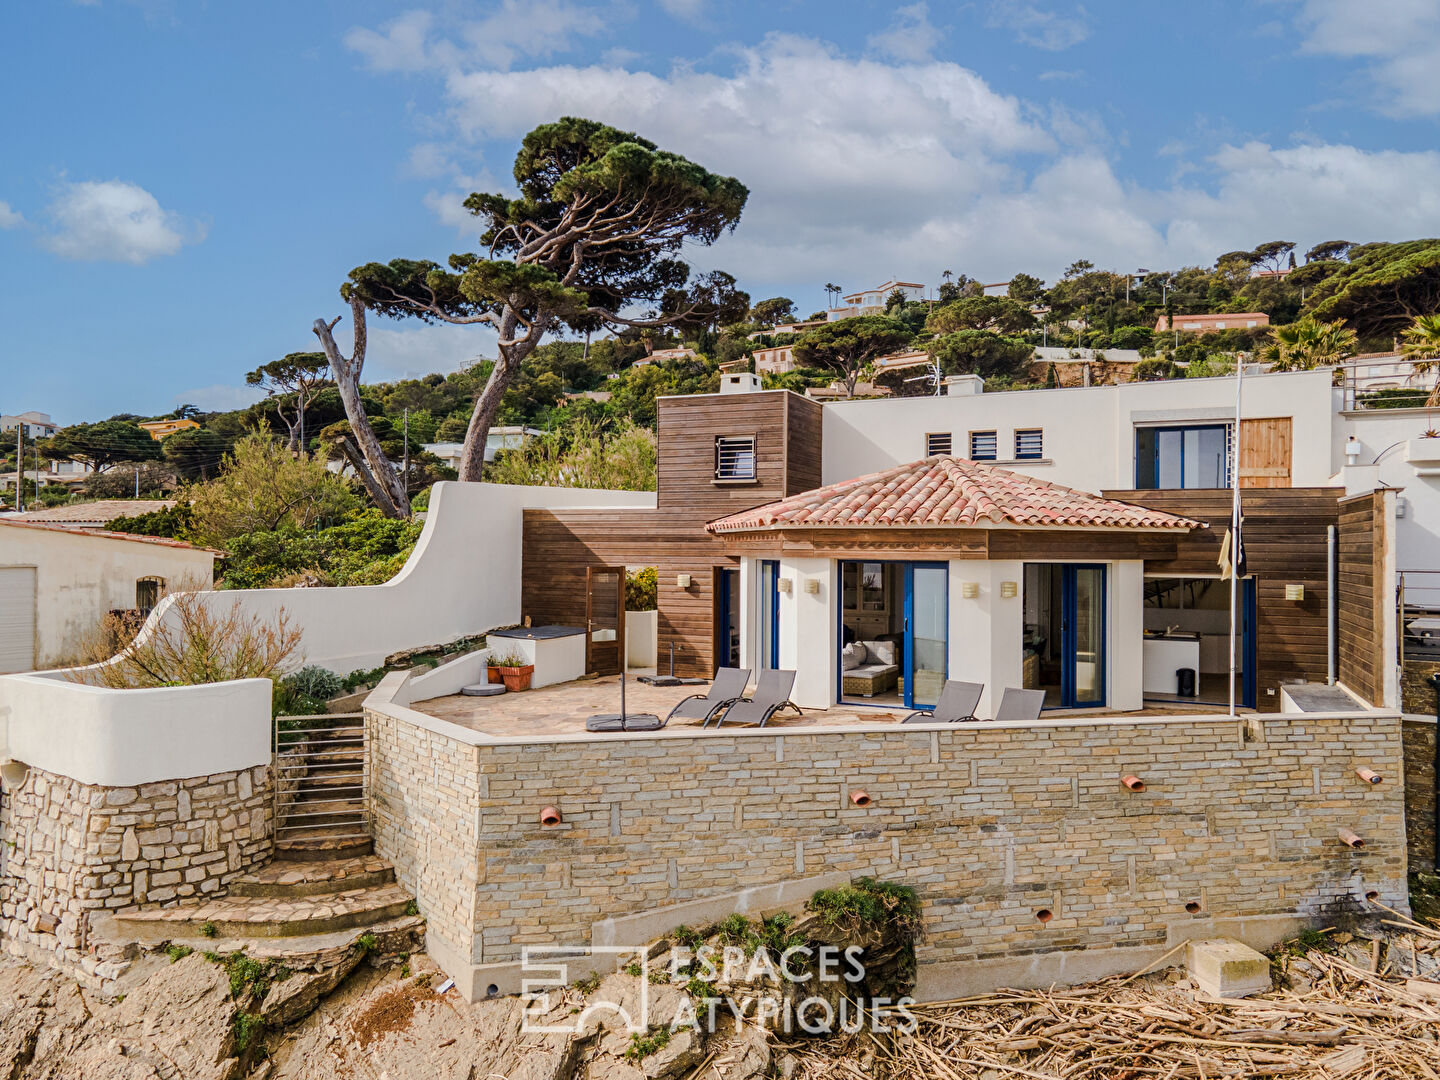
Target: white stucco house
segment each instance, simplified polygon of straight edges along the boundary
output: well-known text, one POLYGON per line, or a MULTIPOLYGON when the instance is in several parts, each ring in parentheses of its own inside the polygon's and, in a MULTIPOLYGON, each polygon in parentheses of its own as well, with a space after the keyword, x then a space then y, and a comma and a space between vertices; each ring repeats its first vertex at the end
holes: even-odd
POLYGON ((148 611, 172 588, 209 587, 217 551, 170 539, 110 532, 91 528, 77 529, 46 522, 24 521, 16 515, 0 518, 0 674, 29 671, 54 666, 73 656, 109 611, 148 611))

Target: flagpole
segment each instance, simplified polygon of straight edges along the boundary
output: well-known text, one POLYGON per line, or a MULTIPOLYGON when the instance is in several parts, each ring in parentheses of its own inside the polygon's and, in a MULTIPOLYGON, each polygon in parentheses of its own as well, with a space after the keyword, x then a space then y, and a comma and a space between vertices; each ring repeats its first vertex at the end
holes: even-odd
POLYGON ((1243 356, 1237 356, 1235 421, 1230 476, 1232 492, 1232 513, 1230 533, 1230 609, 1228 695, 1230 716, 1236 716, 1237 607, 1239 590, 1241 500, 1240 495, 1240 452, 1242 421, 1243 356))

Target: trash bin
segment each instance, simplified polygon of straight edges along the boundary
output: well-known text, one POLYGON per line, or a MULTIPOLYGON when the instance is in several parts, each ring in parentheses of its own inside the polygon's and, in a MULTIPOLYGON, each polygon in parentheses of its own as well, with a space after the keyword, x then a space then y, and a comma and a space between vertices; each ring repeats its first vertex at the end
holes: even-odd
POLYGON ((1196 693, 1196 674, 1195 669, 1184 668, 1176 670, 1177 684, 1177 695, 1183 697, 1194 697, 1196 693))

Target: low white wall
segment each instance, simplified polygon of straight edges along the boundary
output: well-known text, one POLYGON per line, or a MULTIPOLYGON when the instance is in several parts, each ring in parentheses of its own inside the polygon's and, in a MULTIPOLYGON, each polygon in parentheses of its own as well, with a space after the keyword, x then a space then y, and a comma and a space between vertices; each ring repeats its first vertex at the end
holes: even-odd
POLYGON ((422 534, 403 570, 387 584, 357 587, 221 591, 208 595, 212 604, 242 604, 246 612, 270 619, 283 607, 291 625, 301 627, 304 661, 343 674, 380 665, 386 656, 402 650, 442 643, 520 621, 523 514, 524 508, 655 507, 655 493, 448 482, 435 485, 422 534))
POLYGON ((11 675, 0 679, 0 759, 6 758, 90 784, 125 787, 160 781, 236 771, 269 764, 271 757, 271 681, 263 678, 184 687, 118 690, 80 684, 53 673, 11 675))

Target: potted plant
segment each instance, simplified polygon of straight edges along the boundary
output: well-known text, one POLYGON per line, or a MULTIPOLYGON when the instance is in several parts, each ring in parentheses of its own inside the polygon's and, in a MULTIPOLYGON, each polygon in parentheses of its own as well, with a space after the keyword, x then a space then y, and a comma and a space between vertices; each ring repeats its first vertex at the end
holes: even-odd
POLYGON ((491 656, 489 663, 492 681, 497 673, 508 691, 517 692, 529 689, 533 677, 534 665, 527 662, 524 656, 514 653, 498 656, 491 656))

